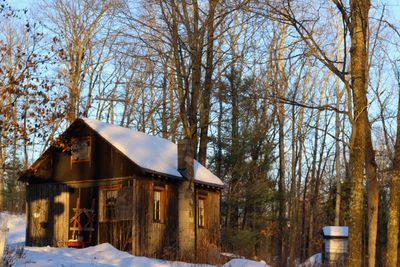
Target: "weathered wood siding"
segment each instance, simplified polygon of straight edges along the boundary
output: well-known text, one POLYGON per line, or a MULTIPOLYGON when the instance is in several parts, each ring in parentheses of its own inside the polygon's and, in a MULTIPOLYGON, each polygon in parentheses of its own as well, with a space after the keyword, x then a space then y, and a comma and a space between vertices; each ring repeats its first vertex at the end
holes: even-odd
MULTIPOLYGON (((132 191, 132 219, 107 222, 98 222, 98 218, 95 219, 95 227, 96 231, 93 236, 93 240, 98 243, 108 242, 120 249, 139 255, 155 257, 174 257, 178 247, 177 243, 178 229, 178 182, 169 180, 161 183, 159 179, 132 177, 121 181, 109 180, 98 181, 95 185, 91 182, 81 183, 52 183, 30 184, 27 188, 27 213, 28 221, 26 241, 27 245, 40 246, 50 245, 55 246, 64 246, 64 242, 71 239, 69 227, 77 197, 80 198, 80 207, 90 208, 91 199, 96 198, 96 217, 98 216, 101 205, 99 195, 99 186, 109 186, 120 184, 124 186, 128 184, 132 191), (165 219, 162 223, 153 221, 153 200, 154 184, 163 184, 165 188, 165 219)), ((197 247, 199 255, 208 255, 208 250, 219 247, 220 237, 219 232, 220 192, 208 190, 207 195, 207 207, 206 226, 202 228, 197 227, 197 247)))
POLYGON ((44 246, 48 245, 55 246, 62 246, 68 239, 69 204, 69 189, 67 185, 61 184, 42 184, 40 185, 29 185, 27 188, 27 221, 26 244, 29 246, 44 246))
POLYGON ((98 244, 105 243, 110 243, 116 248, 122 251, 126 251, 132 253, 131 249, 132 243, 132 228, 133 220, 118 220, 120 221, 114 220, 116 221, 99 222, 99 239, 98 244))
POLYGON ((107 184, 103 184, 102 188, 99 189, 99 210, 98 214, 99 219, 98 230, 98 243, 109 243, 120 250, 126 251, 132 253, 132 226, 134 222, 133 217, 134 204, 133 200, 134 186, 134 180, 132 178, 127 180, 110 182, 107 184), (111 219, 105 219, 104 205, 105 203, 104 194, 100 193, 108 188, 118 188, 117 199, 116 204, 115 217, 111 219))
POLYGON ((155 257, 172 258, 177 250, 177 243, 178 209, 177 205, 178 201, 177 196, 177 184, 174 182, 165 182, 165 220, 162 222, 155 222, 153 219, 153 192, 155 183, 160 184, 160 180, 150 179, 141 179, 136 181, 135 186, 134 200, 136 209, 134 213, 136 224, 133 226, 134 240, 132 252, 136 255, 148 256, 155 257))
MULTIPOLYGON (((198 261, 211 262, 214 260, 209 257, 215 257, 214 252, 217 252, 220 246, 220 191, 216 191, 202 188, 198 188, 196 191, 197 196, 199 194, 199 190, 206 193, 206 206, 205 227, 199 227, 196 221, 197 235, 197 242, 196 246, 197 252, 198 261)), ((198 219, 198 214, 196 215, 197 219, 198 219)))
MULTIPOLYGON (((92 240, 91 244, 95 244, 97 231, 98 203, 98 188, 93 186, 89 183, 83 183, 79 184, 68 184, 70 194, 69 209, 68 230, 69 228, 68 237, 70 239, 79 239, 81 236, 85 241, 89 241, 89 236, 92 235, 92 240), (90 209, 92 208, 92 202, 94 199, 94 222, 93 226, 96 231, 80 231, 82 232, 75 231, 76 237, 72 236, 73 232, 71 228, 72 225, 71 220, 75 214, 74 208, 76 208, 77 202, 79 198, 79 208, 90 209)), ((83 228, 88 222, 88 219, 86 215, 82 213, 79 220, 83 228)))
POLYGON ((79 131, 72 132, 68 139, 69 140, 75 137, 82 136, 89 136, 91 139, 91 153, 89 161, 75 162, 71 162, 71 153, 55 147, 48 150, 38 169, 37 178, 33 182, 62 182, 77 181, 98 180, 119 177, 127 177, 141 173, 140 168, 131 162, 126 156, 122 154, 95 132, 86 126, 82 125, 79 131))

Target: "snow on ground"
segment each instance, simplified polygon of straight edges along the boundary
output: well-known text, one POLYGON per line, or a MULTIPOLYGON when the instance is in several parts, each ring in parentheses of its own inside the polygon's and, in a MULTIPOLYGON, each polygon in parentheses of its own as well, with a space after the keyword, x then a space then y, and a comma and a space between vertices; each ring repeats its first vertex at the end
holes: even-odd
POLYGON ((318 254, 315 254, 309 258, 303 263, 297 266, 298 267, 316 267, 321 266, 322 262, 322 257, 321 253, 316 253, 318 254))
POLYGON ((3 212, 1 213, 0 214, 0 226, 2 226, 4 222, 5 224, 6 222, 8 230, 6 238, 6 244, 11 245, 16 245, 20 244, 22 245, 25 241, 26 222, 26 218, 25 214, 11 214, 7 212, 3 212))
MULTIPOLYGON (((51 267, 55 266, 70 267, 74 266, 91 267, 95 266, 102 267, 124 266, 141 267, 207 267, 212 267, 211 265, 186 263, 184 262, 168 261, 143 257, 137 257, 125 252, 118 250, 108 243, 104 243, 99 245, 82 249, 68 248, 38 247, 24 247, 24 255, 21 259, 16 259, 13 266, 18 267, 51 267)), ((6 221, 8 229, 6 242, 8 246, 23 246, 25 241, 26 218, 25 214, 16 215, 4 212, 0 214, 0 226, 6 221)), ((264 261, 259 262, 243 259, 234 259, 222 266, 225 267, 269 267, 264 261)))
MULTIPOLYGON (((40 247, 25 247, 25 258, 16 261, 14 266, 19 267, 39 266, 44 267, 60 266, 67 267, 77 266, 88 267, 96 266, 107 267, 116 266, 155 267, 182 267, 197 266, 195 265, 182 262, 174 262, 148 258, 146 257, 135 257, 126 252, 119 251, 111 245, 106 243, 82 249, 66 248, 40 247)), ((210 266, 208 265, 196 265, 198 266, 210 266)))
MULTIPOLYGON (((88 267, 97 266, 102 267, 123 266, 146 267, 198 267, 207 266, 212 267, 211 265, 186 263, 184 262, 168 261, 143 257, 139 257, 133 256, 126 252, 119 251, 111 245, 107 243, 82 249, 66 248, 38 247, 25 247, 25 258, 17 260, 14 266, 17 267, 34 267, 38 266, 45 267, 59 266, 68 267, 77 266, 88 267)), ((266 262, 259 262, 242 259, 234 259, 222 266, 225 267, 270 267, 264 263, 266 262)))
POLYGON ((264 262, 265 261, 260 261, 260 262, 244 259, 233 259, 222 266, 224 267, 271 267, 264 262))

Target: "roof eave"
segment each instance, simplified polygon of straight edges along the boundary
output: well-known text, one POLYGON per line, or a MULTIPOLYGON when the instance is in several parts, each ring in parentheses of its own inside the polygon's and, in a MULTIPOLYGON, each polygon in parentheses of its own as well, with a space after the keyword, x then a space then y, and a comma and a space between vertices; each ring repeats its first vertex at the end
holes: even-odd
POLYGON ((224 183, 223 185, 219 184, 205 182, 201 181, 195 180, 195 183, 198 184, 208 186, 214 187, 219 189, 223 189, 227 187, 226 186, 224 183))
MULTIPOLYGON (((173 175, 163 173, 155 171, 150 169, 142 168, 145 173, 157 175, 176 180, 181 181, 186 180, 184 179, 186 178, 173 175)), ((227 186, 223 185, 211 183, 195 180, 195 184, 198 184, 213 187, 221 189, 223 189, 227 186)))

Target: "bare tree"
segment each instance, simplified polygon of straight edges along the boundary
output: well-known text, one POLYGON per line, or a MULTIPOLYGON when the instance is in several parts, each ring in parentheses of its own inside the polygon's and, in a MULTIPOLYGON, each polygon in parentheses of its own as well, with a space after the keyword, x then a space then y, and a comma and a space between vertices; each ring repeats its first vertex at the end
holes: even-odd
POLYGON ((43 4, 42 9, 45 17, 50 23, 49 30, 55 35, 53 39, 55 51, 61 64, 65 68, 58 70, 60 75, 64 78, 69 97, 67 109, 67 119, 70 123, 82 114, 87 116, 89 107, 91 106, 93 88, 100 72, 104 71, 104 65, 107 61, 107 56, 110 52, 109 45, 113 39, 110 30, 112 23, 111 19, 107 20, 106 18, 110 13, 117 1, 111 0, 107 1, 89 0, 69 1, 63 0, 49 0, 43 4), (82 93, 86 86, 86 81, 88 85, 87 100, 81 111, 82 99, 82 93))

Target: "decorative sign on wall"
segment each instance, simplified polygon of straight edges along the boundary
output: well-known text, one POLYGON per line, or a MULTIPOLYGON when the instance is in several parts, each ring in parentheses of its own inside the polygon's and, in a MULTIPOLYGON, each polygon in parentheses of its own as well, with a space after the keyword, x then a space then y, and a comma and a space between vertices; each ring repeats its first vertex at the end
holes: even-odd
POLYGON ((75 138, 72 140, 71 149, 71 161, 74 162, 90 161, 91 143, 91 138, 89 137, 84 137, 80 138, 75 138))

